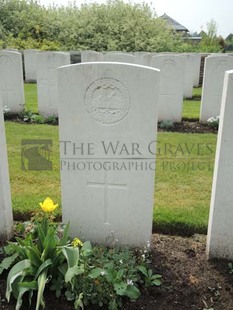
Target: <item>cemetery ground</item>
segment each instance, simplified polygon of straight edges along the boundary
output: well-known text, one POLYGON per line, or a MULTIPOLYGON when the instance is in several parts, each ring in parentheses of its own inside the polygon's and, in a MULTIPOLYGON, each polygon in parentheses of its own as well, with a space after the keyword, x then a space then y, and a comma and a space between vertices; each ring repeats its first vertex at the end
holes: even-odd
MULTIPOLYGON (((125 302, 123 306, 125 310, 147 309, 170 310, 174 309, 227 310, 233 309, 233 292, 232 283, 233 279, 226 261, 207 261, 205 253, 206 237, 214 162, 217 135, 213 133, 191 133, 188 129, 185 133, 163 131, 158 133, 157 144, 157 161, 155 187, 155 201, 151 258, 153 271, 162 275, 162 286, 156 287, 142 288, 142 296, 135 302, 125 302)), ((12 198, 15 220, 28 220, 40 201, 49 196, 60 205, 59 150, 58 127, 45 124, 24 124, 7 120, 6 126, 12 198), (53 139, 53 151, 51 156, 53 171, 32 171, 22 170, 21 139, 53 139)), ((198 119, 199 115, 201 88, 194 90, 194 98, 184 102, 183 117, 190 120, 198 119)), ((56 298, 51 292, 46 292, 46 309, 73 309, 73 304, 56 298)), ((35 84, 25 84, 27 109, 37 113, 35 84)), ((7 304, 4 296, 5 288, 5 280, 0 278, 0 309, 14 309, 14 303, 7 304)), ((59 221, 62 210, 57 211, 59 221)))

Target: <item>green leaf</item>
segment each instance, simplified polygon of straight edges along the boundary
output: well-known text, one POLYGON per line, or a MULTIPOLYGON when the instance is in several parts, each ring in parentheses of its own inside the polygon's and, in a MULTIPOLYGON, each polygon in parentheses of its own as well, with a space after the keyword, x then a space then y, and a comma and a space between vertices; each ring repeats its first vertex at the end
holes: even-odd
POLYGON ((75 300, 74 304, 74 308, 77 309, 82 308, 80 309, 84 310, 84 305, 82 301, 83 297, 83 293, 80 293, 78 297, 79 298, 75 300))
POLYGON ((42 226, 39 222, 37 226, 38 228, 38 235, 39 239, 38 246, 41 253, 43 250, 43 246, 45 237, 45 233, 43 229, 42 230, 42 226))
POLYGON ((72 278, 77 275, 84 273, 84 269, 82 269, 78 266, 72 266, 74 267, 68 268, 68 270, 65 275, 65 281, 66 283, 71 282, 72 278))
POLYGON ((124 274, 124 270, 122 269, 120 270, 119 270, 117 274, 117 278, 120 279, 122 278, 124 274))
POLYGON ((41 265, 37 271, 36 276, 35 274, 35 279, 37 279, 37 278, 41 273, 44 269, 51 265, 52 265, 52 261, 53 260, 49 259, 47 260, 43 263, 41 265))
POLYGON ((63 250, 62 251, 66 259, 68 264, 68 268, 70 268, 78 265, 79 259, 79 248, 77 247, 65 247, 61 249, 63 250))
POLYGON ((32 261, 32 264, 38 267, 40 266, 42 262, 41 258, 41 254, 37 247, 38 246, 32 245, 27 247, 28 251, 28 256, 27 254, 28 258, 32 261))
POLYGON ((84 243, 81 250, 84 257, 88 257, 88 256, 92 255, 93 252, 91 243, 89 242, 91 241, 88 241, 84 242, 84 243))
POLYGON ((17 263, 17 264, 12 267, 8 275, 7 280, 6 297, 9 303, 11 293, 12 291, 12 285, 17 278, 25 274, 25 269, 29 268, 31 265, 31 264, 30 260, 26 259, 26 260, 21 261, 17 263))
POLYGON ((23 288, 27 288, 31 290, 37 290, 38 288, 38 282, 36 281, 32 281, 30 282, 22 282, 18 284, 18 286, 23 288))
POLYGON ((43 252, 41 257, 44 261, 45 260, 54 256, 56 251, 57 246, 56 231, 53 227, 49 227, 48 232, 47 230, 47 234, 45 237, 43 247, 44 247, 43 252))
POLYGON ((45 305, 43 298, 43 295, 45 287, 47 280, 47 270, 45 270, 39 275, 38 280, 38 290, 36 306, 36 310, 39 310, 40 304, 44 309, 45 305))
POLYGON ((100 276, 102 272, 106 272, 102 269, 100 268, 94 268, 96 269, 92 269, 89 275, 90 278, 95 279, 100 276))
POLYGON ((126 287, 128 288, 127 289, 125 293, 126 296, 133 300, 136 300, 138 297, 139 299, 140 293, 139 289, 135 286, 134 285, 130 285, 126 287))
POLYGON ((0 276, 1 274, 2 273, 4 269, 8 269, 13 263, 19 255, 20 254, 16 253, 12 255, 12 256, 4 258, 0 265, 0 276))
POLYGON ((148 277, 151 277, 153 274, 153 272, 150 268, 148 271, 148 277))
MULTIPOLYGON (((21 308, 22 304, 22 298, 25 292, 31 291, 32 290, 36 290, 38 289, 38 285, 37 281, 33 281, 29 282, 22 282, 18 284, 19 290, 18 298, 17 299, 16 310, 19 310, 21 308)), ((32 294, 29 294, 29 304, 31 304, 31 302, 32 294)))
POLYGON ((161 281, 162 280, 156 279, 152 281, 152 284, 156 286, 160 286, 161 285, 161 281))
POLYGON ((148 273, 146 268, 143 266, 138 266, 137 268, 141 273, 147 277, 148 277, 148 273))
POLYGON ((115 283, 114 286, 114 290, 116 291, 117 295, 122 296, 124 296, 127 289, 127 284, 123 282, 119 283, 115 283))
POLYGON ((26 292, 30 289, 27 288, 19 287, 19 293, 17 298, 17 302, 16 305, 15 310, 19 310, 21 308, 22 304, 22 298, 25 292, 26 292))
POLYGON ((63 276, 65 276, 66 273, 68 268, 67 265, 68 264, 63 264, 59 266, 58 265, 58 269, 63 276))

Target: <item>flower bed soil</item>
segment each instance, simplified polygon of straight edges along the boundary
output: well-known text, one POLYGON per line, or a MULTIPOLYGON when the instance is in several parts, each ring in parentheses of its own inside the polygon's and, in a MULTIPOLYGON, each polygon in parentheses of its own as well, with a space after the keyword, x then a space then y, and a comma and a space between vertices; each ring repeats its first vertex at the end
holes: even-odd
POLYGON ((184 120, 181 122, 175 122, 173 127, 169 129, 164 129, 158 128, 158 131, 163 132, 168 132, 166 131, 172 132, 191 133, 216 133, 218 132, 217 128, 213 128, 209 126, 208 125, 208 124, 199 123, 198 121, 194 120, 184 120))
MULTIPOLYGON (((190 238, 154 234, 152 238, 152 267, 154 272, 162 274, 163 280, 163 286, 146 288, 142 289, 142 295, 136 302, 128 301, 124 302, 122 309, 125 310, 189 310, 211 310, 233 310, 233 276, 229 272, 227 261, 207 261, 205 253, 206 237, 202 235, 196 235, 190 238)), ((74 309, 72 303, 68 302, 63 298, 58 299, 48 290, 45 295, 46 301, 46 310, 69 310, 74 309)), ((13 301, 8 305, 4 296, 6 281, 6 273, 0 277, 0 309, 13 310, 15 305, 13 301)), ((20 309, 25 310, 30 310, 26 304, 20 309)), ((97 308, 93 306, 85 309, 88 310, 96 310, 97 308)), ((107 310, 107 307, 100 309, 107 310)), ((30 309, 34 309, 33 305, 30 309)))

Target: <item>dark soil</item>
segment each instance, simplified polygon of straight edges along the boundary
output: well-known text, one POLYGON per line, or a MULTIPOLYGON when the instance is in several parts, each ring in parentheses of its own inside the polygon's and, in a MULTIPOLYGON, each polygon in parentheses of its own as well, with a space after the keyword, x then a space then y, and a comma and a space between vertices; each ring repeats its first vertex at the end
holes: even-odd
POLYGON ((158 125, 158 131, 162 132, 166 132, 168 131, 173 132, 192 133, 217 133, 218 131, 218 129, 216 128, 212 128, 206 124, 201 123, 194 119, 193 120, 189 119, 185 120, 184 118, 182 121, 183 122, 175 122, 173 127, 169 129, 161 129, 158 125))
MULTIPOLYGON (((151 287, 148 289, 143 289, 141 297, 135 302, 129 301, 125 301, 122 309, 127 310, 137 310, 141 309, 154 310, 208 310, 233 310, 233 275, 230 274, 227 262, 223 261, 217 261, 211 262, 207 261, 205 253, 206 237, 202 235, 196 235, 191 238, 154 234, 152 238, 152 267, 155 272, 161 274, 163 278, 162 286, 158 287, 151 287)), ((46 301, 46 310, 69 310, 73 309, 73 305, 64 299, 56 299, 53 294, 47 292, 45 297, 46 301)), ((4 296, 5 288, 5 279, 0 279, 0 309, 14 309, 14 303, 7 304, 4 296)), ((28 307, 22 307, 22 310, 28 309, 28 307)), ((88 310, 95 310, 91 306, 88 310)))

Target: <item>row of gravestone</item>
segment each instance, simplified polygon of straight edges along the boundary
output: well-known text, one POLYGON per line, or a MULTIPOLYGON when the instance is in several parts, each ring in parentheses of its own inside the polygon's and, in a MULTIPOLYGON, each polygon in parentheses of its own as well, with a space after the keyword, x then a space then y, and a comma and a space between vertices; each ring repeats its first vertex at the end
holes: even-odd
MULTIPOLYGON (((161 73, 160 83, 159 108, 158 120, 164 120, 181 121, 182 115, 183 97, 192 97, 192 88, 198 84, 200 65, 200 54, 178 54, 174 55, 170 53, 165 54, 141 53, 130 54, 122 53, 110 53, 104 54, 91 51, 81 53, 82 62, 113 61, 139 64, 149 66, 160 69, 161 73)), ((37 80, 38 110, 40 114, 46 116, 53 115, 58 116, 57 68, 61 66, 70 64, 70 54, 57 52, 39 52, 35 50, 25 50, 24 55, 25 72, 27 79, 37 80)), ((205 65, 203 89, 200 116, 200 122, 206 122, 211 116, 218 116, 220 111, 220 104, 223 86, 223 80, 225 71, 233 69, 233 57, 226 55, 217 56, 211 55, 206 58, 205 65)), ((2 51, 0 54, 0 89, 3 99, 3 106, 7 106, 11 114, 15 114, 23 111, 25 102, 24 96, 22 62, 22 58, 20 53, 13 51, 2 51)))
MULTIPOLYGON (((99 61, 109 61, 131 63, 135 63, 154 67, 161 70, 160 98, 159 120, 164 120, 181 121, 182 113, 183 96, 188 97, 192 97, 192 92, 193 86, 198 85, 200 65, 200 54, 175 55, 171 54, 135 53, 134 55, 123 53, 109 53, 105 54, 94 52, 84 52, 81 54, 82 62, 99 61)), ((27 81, 37 81, 38 104, 38 110, 40 114, 46 116, 53 115, 58 116, 57 79, 57 68, 61 66, 70 64, 70 54, 57 52, 39 52, 35 50, 24 50, 24 57, 25 76, 27 81)), ((11 113, 18 113, 24 110, 23 76, 22 69, 22 60, 19 53, 12 51, 3 51, 0 55, 0 63, 2 74, 0 77, 0 87, 3 97, 3 105, 8 107, 11 113)))
MULTIPOLYGON (((81 239, 99 243, 135 246, 144 246, 150 239, 152 227, 152 223, 155 171, 155 147, 159 100, 159 82, 160 72, 156 69, 136 65, 113 63, 84 63, 86 64, 66 66, 58 70, 60 156, 61 166, 62 211, 63 221, 70 222, 71 236, 79 236, 81 239)), ((221 116, 212 194, 208 236, 207 251, 209 257, 216 257, 233 258, 232 229, 233 207, 233 193, 232 189, 233 171, 233 141, 232 137, 233 127, 232 117, 233 113, 233 71, 228 71, 225 76, 224 89, 222 100, 221 116)), ((3 117, 1 108, 0 115, 0 231, 1 239, 9 238, 12 234, 13 223, 12 218, 11 201, 3 117)))

